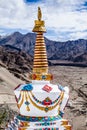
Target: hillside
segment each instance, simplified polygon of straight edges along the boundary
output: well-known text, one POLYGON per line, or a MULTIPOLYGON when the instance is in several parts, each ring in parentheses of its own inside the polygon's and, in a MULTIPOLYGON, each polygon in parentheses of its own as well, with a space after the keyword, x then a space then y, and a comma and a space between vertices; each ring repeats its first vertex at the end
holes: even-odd
POLYGON ((15 103, 13 90, 15 90, 13 89, 19 85, 19 84, 23 84, 25 82, 23 81, 18 78, 17 78, 5 68, 0 66, 0 104, 2 104, 6 102, 6 103, 10 103, 14 104, 15 103))
MULTIPOLYGON (((54 41, 50 40, 45 37, 45 41, 47 50, 48 58, 50 60, 63 60, 77 62, 85 62, 83 63, 87 64, 87 40, 81 39, 80 39, 73 41, 62 42, 54 41)), ((28 33, 24 35, 18 32, 16 32, 8 36, 4 37, 0 39, 0 45, 3 46, 10 45, 10 46, 18 48, 24 51, 33 56, 34 52, 34 48, 36 35, 33 33, 28 33)))
POLYGON ((17 48, 12 46, 4 46, 6 47, 0 46, 0 65, 5 67, 6 68, 17 77, 23 80, 27 81, 25 73, 30 73, 30 72, 32 68, 32 65, 33 61, 32 63, 33 59, 32 56, 31 56, 25 52, 20 50, 20 49, 17 48))
POLYGON ((12 118, 15 113, 17 113, 18 109, 17 110, 16 104, 14 92, 14 88, 18 86, 20 84, 24 84, 25 82, 16 77, 11 73, 4 67, 3 68, 0 64, 0 130, 5 130, 5 127, 9 119, 10 120, 12 118))

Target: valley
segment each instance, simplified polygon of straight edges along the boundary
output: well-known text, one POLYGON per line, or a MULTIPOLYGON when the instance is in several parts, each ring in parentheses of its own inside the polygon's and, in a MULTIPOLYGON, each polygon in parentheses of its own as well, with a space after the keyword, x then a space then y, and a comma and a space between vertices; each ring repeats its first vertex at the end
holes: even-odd
MULTIPOLYGON (((73 130, 86 130, 87 124, 87 119, 86 115, 87 109, 87 68, 67 66, 50 66, 48 71, 54 75, 54 81, 53 79, 52 83, 57 84, 61 84, 63 86, 68 86, 70 90, 70 98, 68 103, 65 109, 65 113, 64 118, 66 118, 70 121, 70 125, 71 123, 73 127, 73 130)), ((25 83, 27 81, 23 81, 16 77, 5 68, 1 66, 0 69, 0 105, 2 106, 5 102, 10 108, 10 109, 16 112, 18 112, 18 111, 15 100, 14 93, 14 89, 17 85, 21 83, 25 83), (4 97, 2 96, 4 95, 4 97), (2 94, 3 92, 3 95, 2 94)), ((29 80, 28 78, 28 74, 25 75, 27 75, 27 79, 29 80)), ((1 107, 0 108, 1 110, 1 107)))

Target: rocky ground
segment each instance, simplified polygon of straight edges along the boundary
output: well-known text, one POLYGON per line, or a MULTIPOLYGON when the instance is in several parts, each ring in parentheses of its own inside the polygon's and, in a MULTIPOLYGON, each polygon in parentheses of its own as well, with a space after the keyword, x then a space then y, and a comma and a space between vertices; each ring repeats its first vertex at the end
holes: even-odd
POLYGON ((64 117, 68 119, 70 122, 71 125, 72 123, 73 130, 87 130, 87 68, 72 67, 66 66, 68 67, 60 66, 53 66, 51 67, 50 68, 50 72, 52 72, 54 76, 54 80, 53 83, 57 83, 62 85, 65 86, 69 86, 70 92, 70 98, 65 110, 65 114, 64 117))
MULTIPOLYGON (((73 130, 86 130, 87 128, 87 109, 87 68, 72 67, 66 66, 51 66, 49 70, 54 76, 54 81, 53 79, 52 83, 57 84, 61 84, 63 86, 69 86, 70 92, 70 98, 68 103, 65 109, 64 119, 65 118, 66 118, 71 122, 69 123, 73 126, 73 130)), ((0 110, 0 116, 1 120, 3 118, 3 122, 1 121, 0 124, 2 128, 4 127, 8 119, 14 115, 13 111, 18 112, 18 109, 17 109, 14 97, 13 88, 15 88, 16 85, 21 82, 25 82, 18 79, 11 74, 4 68, 0 67, 0 88, 0 103, 1 101, 0 110), (9 73, 9 83, 6 77, 9 73), (7 112, 8 117, 6 120, 5 116, 7 112), (3 96, 2 93, 4 93, 4 97, 6 98, 1 97, 3 96), (6 102, 6 101, 10 100, 8 101, 10 102, 6 102), (7 107, 9 106, 10 108, 7 107), (8 105, 6 104, 8 103, 8 105), (6 105, 3 105, 4 104, 6 105)))

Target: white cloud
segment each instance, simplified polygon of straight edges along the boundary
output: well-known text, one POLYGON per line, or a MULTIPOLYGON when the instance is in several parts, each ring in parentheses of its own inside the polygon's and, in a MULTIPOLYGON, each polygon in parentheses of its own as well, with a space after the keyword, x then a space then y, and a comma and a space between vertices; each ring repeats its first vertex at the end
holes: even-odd
POLYGON ((0 31, 1 35, 3 33, 1 32, 5 33, 5 28, 9 30, 9 29, 16 30, 16 29, 18 30, 20 29, 25 30, 31 32, 34 25, 34 21, 37 17, 37 10, 38 4, 42 9, 43 14, 43 18, 45 21, 47 30, 52 30, 54 34, 52 36, 52 33, 47 34, 49 39, 49 37, 54 40, 67 40, 72 39, 85 38, 87 37, 87 33, 83 30, 86 30, 87 28, 87 13, 86 6, 84 6, 84 2, 85 4, 86 0, 55 0, 55 3, 54 0, 43 0, 37 3, 33 4, 27 4, 23 1, 25 0, 0 0, 0 27, 2 31, 0 31), (4 30, 3 29, 4 27, 4 30))

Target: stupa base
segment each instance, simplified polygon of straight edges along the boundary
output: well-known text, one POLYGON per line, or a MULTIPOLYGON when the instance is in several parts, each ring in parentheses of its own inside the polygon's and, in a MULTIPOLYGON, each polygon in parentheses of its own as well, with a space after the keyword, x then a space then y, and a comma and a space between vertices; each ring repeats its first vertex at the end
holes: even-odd
POLYGON ((61 117, 61 116, 44 117, 27 117, 19 115, 15 117, 14 118, 14 119, 10 122, 5 130, 71 130, 71 126, 69 125, 68 121, 62 118, 61 117))

